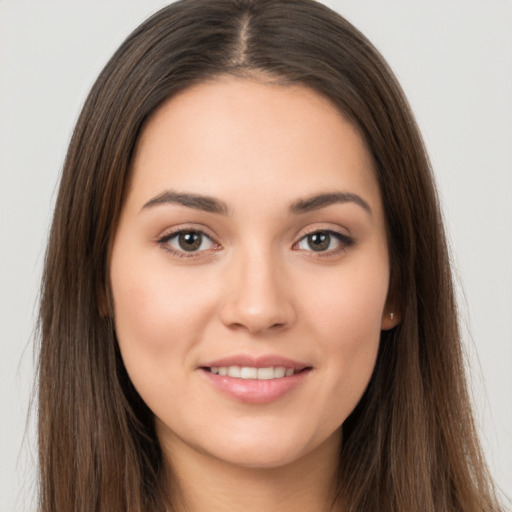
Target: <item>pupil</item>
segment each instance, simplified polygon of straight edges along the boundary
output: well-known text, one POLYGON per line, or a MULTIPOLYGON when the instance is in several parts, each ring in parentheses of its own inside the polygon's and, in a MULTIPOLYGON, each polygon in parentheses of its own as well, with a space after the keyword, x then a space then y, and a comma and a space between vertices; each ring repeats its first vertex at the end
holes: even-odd
POLYGON ((313 251, 322 251, 328 248, 330 243, 330 235, 327 233, 320 232, 308 235, 308 243, 310 247, 313 251))
POLYGON ((187 232, 179 235, 178 241, 180 248, 186 251, 193 251, 199 248, 201 244, 201 234, 194 232, 187 232))

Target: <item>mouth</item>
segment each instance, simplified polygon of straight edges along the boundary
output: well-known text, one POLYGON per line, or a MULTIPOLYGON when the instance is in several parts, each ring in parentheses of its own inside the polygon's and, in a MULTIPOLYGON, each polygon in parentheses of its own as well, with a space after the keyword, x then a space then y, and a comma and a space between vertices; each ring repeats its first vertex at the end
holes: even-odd
POLYGON ((267 357, 253 358, 241 356, 238 356, 215 361, 199 367, 208 382, 224 395, 241 402, 252 404, 263 404, 272 402, 283 397, 302 385, 308 379, 308 375, 312 372, 313 367, 280 357, 267 357))
POLYGON ((287 378, 312 368, 306 367, 299 369, 284 366, 268 367, 256 367, 231 365, 233 366, 221 366, 203 367, 203 369, 215 375, 226 376, 246 380, 252 379, 257 380, 270 380, 287 378))

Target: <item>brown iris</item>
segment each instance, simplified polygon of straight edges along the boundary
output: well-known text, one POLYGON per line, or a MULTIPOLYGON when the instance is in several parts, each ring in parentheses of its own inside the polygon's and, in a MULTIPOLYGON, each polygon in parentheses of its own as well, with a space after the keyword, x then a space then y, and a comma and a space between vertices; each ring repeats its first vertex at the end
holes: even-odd
POLYGON ((331 236, 328 232, 317 232, 311 234, 307 236, 307 241, 308 245, 312 250, 317 252, 327 250, 330 244, 331 236))
POLYGON ((184 232, 179 234, 178 239, 178 243, 180 248, 185 251, 193 251, 197 250, 201 246, 202 240, 202 234, 194 231, 184 232))

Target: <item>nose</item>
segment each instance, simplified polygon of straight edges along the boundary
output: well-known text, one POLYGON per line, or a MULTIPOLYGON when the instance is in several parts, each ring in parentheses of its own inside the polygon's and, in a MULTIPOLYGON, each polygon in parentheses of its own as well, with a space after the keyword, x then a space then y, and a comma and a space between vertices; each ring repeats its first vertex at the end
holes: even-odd
POLYGON ((291 288, 286 281, 285 272, 275 256, 269 250, 269 254, 256 254, 241 256, 235 261, 231 262, 229 276, 226 280, 226 291, 225 298, 222 304, 220 314, 222 322, 231 329, 244 329, 253 334, 259 334, 271 331, 278 331, 289 327, 295 322, 296 314, 291 295, 291 288))

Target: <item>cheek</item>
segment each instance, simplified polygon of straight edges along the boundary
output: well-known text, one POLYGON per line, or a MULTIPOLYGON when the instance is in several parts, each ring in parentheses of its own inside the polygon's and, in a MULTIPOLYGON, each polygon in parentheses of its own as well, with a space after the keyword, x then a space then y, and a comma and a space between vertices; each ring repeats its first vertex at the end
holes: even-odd
POLYGON ((115 327, 123 362, 134 385, 150 406, 155 389, 162 389, 162 383, 177 380, 184 368, 192 364, 191 356, 200 338, 200 334, 212 311, 211 300, 200 288, 203 283, 199 276, 194 277, 192 272, 187 274, 171 268, 158 251, 139 250, 136 246, 123 248, 120 243, 113 252, 111 263, 111 284, 114 306, 115 327), (152 256, 155 251, 158 257, 152 256))
POLYGON ((365 345, 365 340, 374 338, 380 335, 382 319, 387 297, 389 278, 387 259, 375 257, 363 265, 349 265, 334 272, 327 272, 323 275, 317 274, 313 289, 311 279, 300 283, 301 289, 297 292, 304 297, 310 298, 303 303, 304 309, 304 314, 310 318, 310 323, 318 328, 323 333, 322 338, 331 342, 334 346, 345 345, 365 345))
POLYGON ((373 372, 379 347, 382 317, 386 301, 389 275, 384 261, 383 265, 379 260, 374 265, 352 268, 346 274, 342 271, 334 277, 318 283, 320 285, 304 313, 311 333, 310 338, 315 342, 318 354, 326 373, 326 377, 323 382, 324 390, 323 396, 328 397, 324 406, 338 412, 335 416, 343 421, 357 404, 365 390, 373 372))
POLYGON ((115 324, 121 341, 130 340, 158 350, 168 348, 170 339, 175 339, 181 330, 200 326, 197 312, 203 310, 208 301, 208 297, 204 292, 204 280, 199 268, 194 271, 185 272, 178 266, 170 264, 162 250, 141 244, 130 243, 130 238, 121 232, 118 243, 114 245, 111 261, 111 285, 114 301, 115 324))

